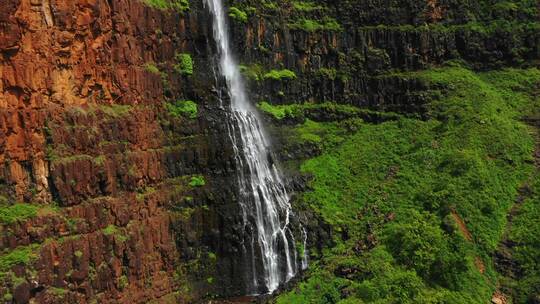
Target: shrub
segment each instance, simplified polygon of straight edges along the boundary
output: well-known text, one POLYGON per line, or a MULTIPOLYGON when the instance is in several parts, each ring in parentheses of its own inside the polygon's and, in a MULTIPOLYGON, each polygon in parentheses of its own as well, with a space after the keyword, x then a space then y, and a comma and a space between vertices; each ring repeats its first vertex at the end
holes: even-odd
POLYGON ((161 10, 175 10, 181 12, 183 12, 189 10, 189 0, 143 0, 143 3, 153 8, 161 10))
POLYGON ((287 69, 277 70, 274 70, 274 69, 264 74, 263 78, 265 79, 280 80, 290 80, 295 79, 297 78, 296 74, 292 71, 287 69))
POLYGON ((161 73, 158 67, 153 62, 149 62, 144 65, 145 70, 153 74, 160 75, 161 75, 161 73))
POLYGON ((175 59, 177 63, 174 66, 175 71, 178 73, 182 75, 190 76, 192 75, 194 70, 193 65, 193 61, 191 55, 186 53, 176 53, 175 55, 175 59))
POLYGON ((194 187, 201 187, 206 185, 206 182, 204 177, 202 176, 193 176, 190 181, 189 184, 189 186, 194 187))
POLYGON ((240 71, 243 75, 245 77, 252 80, 259 81, 263 80, 264 78, 264 70, 262 66, 258 64, 254 64, 250 65, 239 65, 240 71))
POLYGON ((316 20, 307 19, 303 18, 296 21, 288 25, 290 29, 300 30, 308 32, 323 31, 341 31, 342 29, 341 25, 334 19, 327 17, 322 20, 322 23, 316 20))
POLYGON ((173 117, 178 117, 182 116, 193 119, 197 117, 198 113, 198 105, 194 102, 190 100, 185 100, 181 101, 177 101, 173 103, 166 103, 166 107, 170 115, 175 116, 173 117))
POLYGON ((30 246, 19 247, 1 256, 0 257, 0 273, 9 271, 13 266, 18 265, 28 265, 38 257, 37 252, 39 245, 28 245, 30 246))
POLYGON ((248 18, 247 13, 243 11, 238 8, 233 6, 229 8, 229 16, 234 20, 238 21, 242 23, 247 23, 248 18))
POLYGON ((17 204, 9 206, 0 206, 0 224, 10 224, 37 216, 38 212, 40 208, 38 206, 34 205, 21 203, 17 203, 17 204))

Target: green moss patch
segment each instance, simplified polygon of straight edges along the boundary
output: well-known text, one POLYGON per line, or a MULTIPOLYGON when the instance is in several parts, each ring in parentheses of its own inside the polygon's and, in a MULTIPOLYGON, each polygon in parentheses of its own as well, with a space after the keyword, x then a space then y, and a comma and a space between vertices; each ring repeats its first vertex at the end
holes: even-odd
POLYGON ((190 100, 180 100, 182 101, 177 101, 173 103, 166 103, 166 108, 169 114, 175 117, 179 117, 181 116, 186 117, 192 119, 196 118, 198 114, 198 105, 194 102, 190 100))

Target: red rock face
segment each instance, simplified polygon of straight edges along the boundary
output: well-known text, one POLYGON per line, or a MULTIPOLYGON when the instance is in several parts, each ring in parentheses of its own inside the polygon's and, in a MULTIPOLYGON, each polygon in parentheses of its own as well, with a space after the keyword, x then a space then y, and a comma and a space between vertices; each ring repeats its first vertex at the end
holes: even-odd
MULTIPOLYGON (((136 1, 74 0, 3 0, 0 4, 0 194, 9 201, 38 204, 42 207, 35 217, 14 223, 0 223, 0 247, 7 254, 21 248, 32 248, 33 259, 1 270, 0 295, 13 298, 16 303, 28 303, 31 299, 39 303, 143 303, 155 299, 176 301, 181 300, 174 292, 184 287, 175 274, 179 256, 171 229, 171 216, 165 207, 171 200, 181 200, 183 193, 177 189, 186 182, 168 173, 165 161, 170 158, 181 158, 185 149, 166 148, 169 142, 160 124, 162 114, 163 88, 162 76, 147 71, 143 66, 148 62, 160 62, 168 69, 176 51, 184 47, 183 28, 186 21, 177 13, 153 10, 136 1)), ((180 95, 181 77, 169 79, 173 98, 180 95)))

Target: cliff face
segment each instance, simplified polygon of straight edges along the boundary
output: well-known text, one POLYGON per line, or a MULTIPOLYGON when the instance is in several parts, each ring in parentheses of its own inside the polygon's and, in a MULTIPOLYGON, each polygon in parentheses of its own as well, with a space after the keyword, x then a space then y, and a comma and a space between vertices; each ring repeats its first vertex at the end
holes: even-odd
MULTIPOLYGON (((219 113, 205 108, 205 103, 212 103, 207 94, 198 99, 200 119, 189 119, 168 114, 164 107, 164 100, 194 99, 211 88, 214 82, 201 73, 200 79, 191 80, 174 71, 175 55, 198 48, 203 56, 208 50, 207 19, 194 12, 188 16, 177 12, 154 9, 136 1, 10 1, 2 1, 0 16, 0 168, 0 192, 5 215, 2 219, 0 246, 3 252, 1 293, 5 300, 25 303, 32 299, 41 303, 130 302, 145 302, 155 298, 175 300, 179 290, 189 289, 179 262, 196 258, 201 268, 205 259, 209 265, 215 263, 210 250, 203 249, 226 234, 215 208, 201 208, 209 204, 220 204, 234 189, 229 182, 219 187, 223 191, 210 191, 213 183, 220 184, 219 178, 212 180, 211 175, 226 176, 230 166, 231 148, 215 120, 219 113), (191 175, 207 175, 206 185, 189 186, 191 175)), ((230 215, 236 209, 223 206, 230 215)))
MULTIPOLYGON (((160 9, 139 1, 119 0, 4 0, 0 5, 0 206, 0 250, 0 293, 6 302, 70 303, 191 302, 206 296, 240 294, 242 290, 244 265, 239 260, 241 219, 238 205, 234 153, 228 134, 226 109, 216 99, 222 81, 214 76, 215 60, 210 21, 201 1, 191 1, 190 10, 160 9), (188 114, 182 106, 193 100, 197 106, 188 114), (193 59, 193 73, 187 66, 193 59)), ((394 119, 398 116, 428 118, 430 103, 450 88, 439 88, 406 73, 451 61, 481 70, 509 66, 534 65, 540 58, 540 32, 532 11, 486 9, 484 1, 320 1, 308 7, 288 1, 249 1, 228 1, 246 14, 246 18, 230 16, 233 42, 255 102, 282 105, 329 102, 356 106, 366 111, 354 115, 375 123, 394 119)), ((298 162, 322 153, 321 146, 288 141, 288 128, 302 120, 292 116, 284 120, 272 119, 275 149, 283 160, 290 161, 291 190, 305 191, 307 177, 298 173, 298 162)), ((310 231, 309 248, 317 254, 330 242, 329 228, 296 197, 298 217, 310 231)), ((305 116, 316 121, 348 120, 352 113, 316 108, 306 109, 305 116)))

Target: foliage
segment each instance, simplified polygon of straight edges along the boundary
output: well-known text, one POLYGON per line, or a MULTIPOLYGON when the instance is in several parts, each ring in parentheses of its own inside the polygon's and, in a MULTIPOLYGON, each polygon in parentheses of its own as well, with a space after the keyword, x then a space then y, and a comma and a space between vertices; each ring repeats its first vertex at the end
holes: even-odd
POLYGON ((323 9, 323 6, 313 3, 315 2, 301 1, 294 1, 293 4, 293 6, 295 10, 305 12, 309 12, 321 10, 323 9))
POLYGON ((122 275, 118 280, 118 288, 121 290, 125 289, 129 284, 129 281, 127 276, 126 275, 122 275))
POLYGON ((116 226, 111 224, 102 230, 103 234, 107 236, 111 236, 114 235, 118 241, 123 242, 127 240, 128 238, 125 236, 123 231, 119 229, 120 228, 116 226))
POLYGON ((155 64, 156 63, 151 62, 147 62, 144 66, 145 70, 153 74, 160 75, 161 75, 161 73, 159 69, 155 64))
POLYGON ((296 74, 292 71, 287 69, 277 70, 274 70, 274 69, 264 74, 263 78, 265 79, 280 80, 290 80, 295 79, 297 78, 296 74))
POLYGON ((192 75, 194 70, 193 65, 193 60, 190 54, 184 53, 176 53, 175 55, 175 59, 177 63, 174 66, 175 71, 178 73, 182 75, 190 76, 192 75))
POLYGON ((39 206, 28 204, 22 203, 18 203, 10 206, 0 206, 0 224, 12 224, 18 221, 22 221, 37 216, 40 208, 39 206))
MULTIPOLYGON (((429 120, 402 118, 373 125, 354 118, 335 122, 306 121, 296 127, 296 134, 309 138, 323 150, 323 155, 302 162, 301 170, 313 176, 309 191, 303 195, 303 202, 308 204, 340 233, 335 239, 337 247, 326 251, 319 265, 312 266, 308 280, 278 299, 278 303, 335 303, 344 300, 355 303, 488 303, 495 288, 496 275, 489 261, 505 229, 507 212, 517 196, 517 190, 532 171, 531 160, 533 141, 527 127, 519 119, 529 109, 534 108, 530 90, 540 82, 540 72, 534 68, 526 71, 514 70, 477 74, 460 67, 449 67, 403 74, 399 77, 418 79, 439 96, 429 103, 429 120), (457 225, 456 216, 462 218, 474 240, 467 240, 457 225), (484 259, 483 274, 477 264, 484 259)), ((523 225, 518 225, 513 235, 521 241, 528 235, 531 243, 524 242, 523 258, 531 274, 524 285, 528 293, 538 278, 537 262, 529 256, 535 254, 533 233, 536 203, 529 203, 531 209, 524 209, 523 225)))
POLYGON ((189 186, 194 187, 201 187, 206 185, 206 182, 204 177, 202 176, 193 176, 190 181, 189 184, 189 186))
POLYGON ((264 69, 261 65, 257 64, 254 64, 250 65, 240 65, 240 71, 244 76, 245 77, 252 80, 259 81, 263 80, 265 74, 264 69))
POLYGON ((302 18, 291 23, 288 24, 289 28, 296 30, 300 30, 308 32, 325 31, 343 31, 341 26, 335 19, 328 17, 324 17, 321 23, 317 20, 308 19, 302 18))
POLYGON ((268 103, 268 102, 263 101, 258 104, 259 109, 260 109, 264 112, 271 115, 277 119, 280 120, 288 116, 293 116, 293 113, 297 107, 295 105, 291 105, 275 106, 268 103))
POLYGON ((248 19, 248 16, 246 12, 236 7, 232 6, 229 9, 229 16, 234 20, 238 21, 242 23, 247 23, 248 19))
POLYGON ((189 10, 189 0, 142 0, 145 4, 153 8, 163 10, 173 10, 177 11, 182 12, 189 10))
POLYGON ((198 113, 198 105, 194 102, 190 100, 180 100, 182 101, 177 101, 173 103, 166 103, 166 108, 170 115, 177 117, 183 116, 191 119, 195 119, 197 117, 198 113))
POLYGON ((27 265, 34 261, 38 257, 37 252, 40 246, 36 245, 28 245, 30 246, 19 247, 0 256, 0 274, 8 272, 13 266, 20 265, 27 265))

